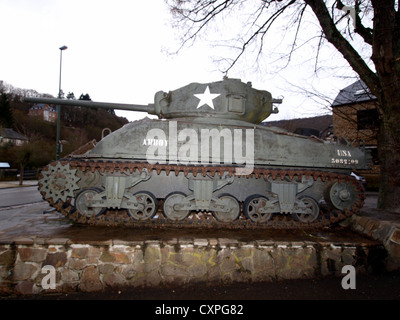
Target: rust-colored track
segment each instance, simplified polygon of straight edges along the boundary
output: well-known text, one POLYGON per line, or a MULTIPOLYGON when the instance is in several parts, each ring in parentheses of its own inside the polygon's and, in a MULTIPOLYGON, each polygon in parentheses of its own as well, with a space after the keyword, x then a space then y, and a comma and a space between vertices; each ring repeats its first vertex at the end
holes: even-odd
MULTIPOLYGON (((253 176, 259 178, 271 176, 273 180, 287 176, 291 179, 296 175, 300 180, 303 175, 307 178, 312 177, 315 181, 319 179, 325 183, 344 182, 353 186, 357 193, 357 199, 350 209, 342 211, 325 207, 320 209, 320 216, 311 223, 305 223, 298 221, 287 215, 277 214, 270 220, 264 223, 255 223, 245 217, 243 213, 234 222, 226 223, 217 221, 211 213, 192 213, 185 219, 181 221, 173 221, 164 217, 160 209, 154 218, 142 221, 137 221, 127 215, 126 210, 108 210, 102 215, 97 217, 82 215, 75 208, 70 198, 66 201, 56 200, 50 197, 46 197, 46 192, 39 182, 39 189, 46 200, 61 213, 76 223, 105 226, 123 226, 143 228, 163 228, 167 227, 182 228, 194 228, 265 229, 271 228, 280 229, 298 229, 321 228, 343 220, 356 213, 362 208, 365 198, 363 186, 352 177, 345 174, 307 169, 279 169, 256 167, 248 177, 253 176)), ((237 167, 231 166, 207 166, 150 164, 146 162, 120 161, 107 161, 87 159, 72 159, 60 160, 63 165, 69 164, 72 169, 76 169, 84 172, 89 171, 93 172, 98 171, 102 173, 113 172, 140 172, 144 169, 159 174, 164 170, 167 175, 172 174, 178 175, 182 171, 186 176, 189 172, 194 175, 213 176, 217 174, 222 176, 227 172, 231 175, 235 174, 237 167)))

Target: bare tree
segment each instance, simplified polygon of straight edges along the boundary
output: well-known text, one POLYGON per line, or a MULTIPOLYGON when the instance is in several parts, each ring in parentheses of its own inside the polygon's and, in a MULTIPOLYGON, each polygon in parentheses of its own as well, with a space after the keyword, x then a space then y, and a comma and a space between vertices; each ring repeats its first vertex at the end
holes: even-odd
POLYGON ((324 48, 327 40, 337 50, 352 69, 366 85, 379 102, 380 127, 378 137, 378 144, 381 167, 381 187, 378 207, 400 213, 400 60, 400 1, 396 0, 331 0, 215 0, 166 0, 177 22, 183 29, 182 46, 192 43, 213 23, 219 23, 232 12, 240 13, 245 6, 253 7, 253 13, 246 16, 246 21, 238 38, 222 44, 237 50, 235 56, 228 60, 228 66, 224 69, 225 74, 234 67, 250 47, 257 47, 257 57, 262 59, 262 54, 268 44, 268 38, 272 30, 283 18, 285 26, 280 29, 275 28, 274 32, 280 30, 283 36, 291 29, 293 37, 290 48, 282 57, 290 64, 292 54, 306 42, 317 39, 317 47, 315 59, 316 70, 319 62, 319 52, 324 48), (307 41, 301 41, 299 35, 304 27, 305 16, 311 16, 320 33, 312 34, 307 41))

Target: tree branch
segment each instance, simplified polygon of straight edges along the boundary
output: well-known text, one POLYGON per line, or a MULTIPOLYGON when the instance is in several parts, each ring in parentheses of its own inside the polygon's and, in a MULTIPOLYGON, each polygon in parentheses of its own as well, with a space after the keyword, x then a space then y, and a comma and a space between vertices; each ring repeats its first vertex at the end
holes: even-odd
POLYGON ((351 66, 355 72, 359 74, 361 78, 376 96, 380 88, 379 80, 377 76, 368 66, 359 54, 341 34, 336 27, 323 0, 303 0, 310 6, 318 20, 323 31, 327 39, 343 56, 351 66))
MULTIPOLYGON (((355 10, 356 13, 354 17, 350 17, 355 20, 355 27, 354 31, 362 37, 366 43, 372 46, 373 40, 373 31, 371 28, 367 28, 363 25, 360 17, 358 13, 359 11, 359 1, 356 1, 355 10)), ((336 4, 337 9, 342 10, 343 10, 344 6, 344 4, 339 0, 337 0, 337 6, 336 4)), ((346 15, 350 14, 349 10, 346 15)))
POLYGON ((184 1, 175 1, 175 5, 170 5, 170 10, 173 15, 182 17, 181 21, 188 21, 192 23, 192 26, 188 28, 183 38, 182 43, 178 51, 184 47, 190 40, 194 41, 199 33, 206 27, 208 23, 212 20, 228 7, 236 4, 235 0, 226 0, 218 4, 218 0, 211 0, 209 1, 196 1, 192 8, 189 9, 182 7, 186 4, 191 4, 184 1), (190 34, 190 31, 192 31, 194 25, 198 25, 194 32, 190 34))
MULTIPOLYGON (((260 34, 262 34, 262 39, 263 39, 266 33, 277 18, 282 14, 283 14, 286 9, 296 2, 296 0, 291 0, 291 1, 272 14, 261 26, 246 40, 242 46, 240 53, 239 53, 230 65, 223 73, 227 73, 237 62, 243 54, 245 51, 247 46, 260 34)), ((262 49, 262 44, 259 51, 259 55, 262 49)))

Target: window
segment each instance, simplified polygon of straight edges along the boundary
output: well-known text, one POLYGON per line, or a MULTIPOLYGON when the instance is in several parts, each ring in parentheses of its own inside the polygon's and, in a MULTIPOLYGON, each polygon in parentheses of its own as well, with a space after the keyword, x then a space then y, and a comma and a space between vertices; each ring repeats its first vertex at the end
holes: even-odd
POLYGON ((359 89, 354 92, 354 96, 368 95, 372 97, 372 96, 368 88, 362 88, 364 89, 359 89))
POLYGON ((378 128, 379 124, 379 114, 377 109, 370 109, 368 110, 358 110, 357 113, 357 122, 358 130, 370 129, 370 130, 378 128))

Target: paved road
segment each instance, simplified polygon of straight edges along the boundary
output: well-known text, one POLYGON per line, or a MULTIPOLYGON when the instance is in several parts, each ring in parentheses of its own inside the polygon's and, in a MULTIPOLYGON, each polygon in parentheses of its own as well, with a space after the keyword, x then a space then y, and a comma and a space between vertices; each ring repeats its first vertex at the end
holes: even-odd
POLYGON ((28 204, 35 203, 43 201, 41 196, 37 189, 37 186, 29 186, 31 187, 12 188, 0 189, 0 209, 10 207, 28 204))

